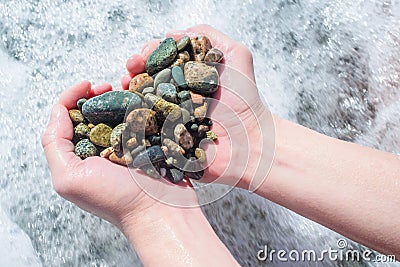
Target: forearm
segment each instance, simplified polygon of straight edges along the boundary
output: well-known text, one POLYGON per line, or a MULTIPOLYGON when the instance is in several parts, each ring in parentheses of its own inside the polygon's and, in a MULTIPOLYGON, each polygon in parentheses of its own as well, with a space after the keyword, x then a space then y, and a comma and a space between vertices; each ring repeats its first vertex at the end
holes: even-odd
POLYGON ((130 219, 125 224, 123 231, 138 254, 144 266, 234 266, 238 265, 236 261, 224 245, 216 235, 203 214, 200 208, 178 208, 161 204, 157 204, 161 208, 156 208, 157 212, 150 211, 130 219))
POLYGON ((270 173, 256 193, 355 240, 372 248, 387 254, 395 254, 400 259, 400 234, 398 230, 400 225, 400 156, 331 138, 285 120, 275 119, 276 131, 276 149, 274 159, 270 173))

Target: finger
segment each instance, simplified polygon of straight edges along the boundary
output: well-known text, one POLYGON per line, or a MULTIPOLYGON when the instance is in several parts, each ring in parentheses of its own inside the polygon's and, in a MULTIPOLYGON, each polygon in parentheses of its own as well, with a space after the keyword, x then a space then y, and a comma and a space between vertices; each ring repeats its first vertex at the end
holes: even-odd
POLYGON ((136 54, 135 54, 127 60, 126 67, 131 77, 135 76, 137 74, 143 73, 145 70, 145 63, 143 58, 142 55, 136 54))
POLYGON ((132 78, 129 74, 125 75, 124 75, 121 80, 122 89, 124 90, 128 90, 129 88, 130 80, 131 82, 132 78))
POLYGON ((146 43, 146 44, 143 48, 141 53, 142 55, 143 60, 146 61, 151 54, 160 44, 161 40, 159 39, 154 39, 150 41, 146 43))
POLYGON ((188 30, 176 30, 174 31, 168 32, 166 35, 167 38, 172 38, 176 41, 178 41, 184 36, 190 36, 188 37, 192 38, 196 36, 196 33, 187 31, 188 30))
POLYGON ((67 90, 62 93, 58 102, 59 104, 64 105, 67 109, 71 109, 76 107, 76 102, 81 98, 88 98, 90 94, 91 87, 91 83, 88 81, 84 81, 80 83, 67 90))
POLYGON ((91 88, 89 96, 90 97, 96 96, 112 90, 112 85, 107 83, 103 83, 93 87, 94 88, 91 88))
POLYGON ((42 143, 53 179, 58 179, 63 176, 67 167, 78 162, 82 160, 74 154, 74 146, 71 141, 73 133, 72 127, 73 127, 72 123, 69 117, 67 108, 60 104, 56 104, 53 108, 48 126, 42 138, 42 143))

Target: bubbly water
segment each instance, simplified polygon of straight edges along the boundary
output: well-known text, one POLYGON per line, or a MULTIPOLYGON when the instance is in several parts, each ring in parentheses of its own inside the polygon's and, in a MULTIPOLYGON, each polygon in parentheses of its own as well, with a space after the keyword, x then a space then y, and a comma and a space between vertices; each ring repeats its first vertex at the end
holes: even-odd
MULTIPOLYGON (((93 83, 110 82, 116 87, 125 71, 125 60, 132 54, 139 51, 148 39, 162 37, 164 33, 172 29, 182 29, 198 23, 209 23, 249 47, 253 51, 258 87, 268 100, 273 113, 329 135, 396 153, 400 151, 400 4, 397 0, 383 0, 323 1, 307 0, 191 1, 187 0, 165 1, 48 0, 12 1, 0 0, 0 143, 2 150, 0 157, 0 266, 141 266, 140 261, 125 239, 115 227, 83 211, 59 197, 52 189, 50 175, 40 142, 52 105, 63 90, 83 79, 90 79, 93 83)), ((221 200, 204 207, 205 213, 217 233, 239 262, 244 266, 269 265, 256 260, 256 252, 266 244, 275 249, 311 249, 320 250, 335 246, 340 235, 253 194, 240 190, 235 190, 221 200)), ((325 262, 322 266, 388 266, 371 263, 325 262)), ((222 187, 217 185, 199 197, 205 199, 217 193, 222 187)), ((359 245, 349 241, 350 247, 364 249, 359 245)))

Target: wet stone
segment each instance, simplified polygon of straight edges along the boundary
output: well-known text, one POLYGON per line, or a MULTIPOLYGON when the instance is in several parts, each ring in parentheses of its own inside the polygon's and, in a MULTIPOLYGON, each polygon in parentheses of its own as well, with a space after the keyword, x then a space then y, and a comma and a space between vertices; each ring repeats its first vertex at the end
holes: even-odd
POLYGON ((195 154, 196 158, 200 161, 198 162, 204 163, 206 160, 206 154, 204 150, 200 148, 196 148, 195 150, 195 154))
POLYGON ((215 134, 215 133, 211 131, 207 131, 206 134, 206 138, 211 141, 213 141, 213 142, 217 140, 218 138, 217 134, 215 134))
POLYGON ((133 162, 133 167, 140 168, 140 167, 154 163, 157 163, 165 160, 165 156, 160 146, 151 146, 144 151, 140 153, 140 154, 136 156, 133 162))
POLYGON ((78 125, 74 127, 74 134, 75 138, 81 139, 84 138, 89 138, 90 132, 91 131, 90 127, 83 123, 79 123, 78 125))
POLYGON ((185 63, 186 62, 190 61, 190 56, 188 52, 186 51, 182 51, 184 52, 179 53, 176 60, 175 60, 171 66, 172 67, 179 66, 185 63))
POLYGON ((178 52, 180 52, 185 49, 190 42, 190 37, 188 36, 183 36, 177 43, 177 48, 178 52))
POLYGON ((177 46, 175 40, 172 38, 166 38, 153 52, 149 57, 147 60, 146 65, 146 71, 149 75, 153 75, 158 72, 166 68, 172 64, 177 54, 177 46))
POLYGON ((84 117, 80 110, 74 109, 72 109, 68 111, 70 118, 74 125, 76 125, 80 123, 84 122, 84 117))
POLYGON ((180 123, 175 126, 174 132, 175 142, 176 142, 182 146, 185 150, 192 148, 194 144, 193 141, 193 139, 190 133, 189 133, 184 125, 180 123))
POLYGON ((126 166, 132 163, 133 160, 131 155, 128 153, 122 154, 114 152, 109 155, 109 160, 113 162, 121 165, 126 166))
POLYGON ((192 157, 188 159, 184 167, 184 175, 188 177, 189 178, 197 180, 201 179, 204 174, 204 171, 200 163, 195 157, 192 157))
POLYGON ((129 91, 134 92, 142 92, 144 88, 148 87, 152 87, 154 83, 153 78, 147 73, 141 73, 143 74, 139 74, 133 77, 129 85, 129 91))
POLYGON ((194 111, 194 116, 197 120, 198 122, 202 122, 205 117, 207 113, 207 103, 204 103, 204 105, 197 107, 194 111))
POLYGON ((82 112, 85 117, 90 122, 94 124, 103 123, 112 126, 122 123, 128 108, 131 109, 142 107, 141 106, 142 101, 139 96, 127 91, 111 91, 98 96, 92 98, 85 102, 82 108, 82 112))
POLYGON ((174 68, 173 66, 171 73, 172 73, 172 77, 174 80, 174 81, 180 89, 184 90, 188 87, 187 86, 184 75, 182 68, 179 66, 175 66, 174 68))
POLYGON ((83 159, 94 156, 97 154, 97 150, 94 144, 92 143, 87 139, 83 139, 76 144, 74 152, 78 156, 82 159, 83 159))
POLYGON ((143 145, 139 145, 131 151, 131 154, 132 158, 135 158, 138 154, 146 149, 147 148, 143 145))
POLYGON ((191 91, 190 92, 191 98, 193 103, 195 104, 202 105, 204 102, 204 96, 200 94, 195 93, 191 91))
POLYGON ((185 150, 182 147, 172 140, 168 138, 164 138, 163 140, 163 144, 167 147, 169 152, 174 153, 185 154, 185 150))
POLYGON ((77 106, 80 111, 82 111, 82 108, 83 104, 88 100, 86 98, 82 98, 77 101, 77 106))
MULTIPOLYGON (((153 109, 156 113, 157 119, 160 121, 164 121, 167 119, 173 122, 181 118, 181 110, 179 106, 173 103, 167 101, 161 98, 154 104, 153 109)), ((146 97, 150 95, 149 93, 146 97)))
POLYGON ((173 168, 174 169, 168 169, 166 174, 168 179, 173 183, 178 183, 183 180, 184 176, 183 172, 177 169, 173 168))
POLYGON ((190 131, 195 132, 197 132, 199 127, 198 124, 194 123, 193 123, 190 128, 190 131))
POLYGON ((122 135, 125 130, 126 126, 126 123, 124 123, 117 125, 112 131, 110 137, 110 143, 113 149, 117 152, 122 150, 122 135))
POLYGON ((148 137, 148 139, 152 146, 153 145, 160 145, 161 143, 161 137, 157 135, 152 135, 148 137))
POLYGON ((142 93, 144 96, 149 93, 153 94, 155 93, 155 89, 152 87, 147 87, 143 89, 142 93))
POLYGON ((154 81, 154 88, 156 88, 157 89, 159 84, 164 83, 169 83, 169 82, 171 78, 171 69, 168 69, 168 68, 161 71, 157 74, 156 75, 154 81))
POLYGON ((157 95, 161 97, 165 100, 176 104, 178 102, 177 99, 177 92, 176 88, 173 84, 169 83, 160 83, 157 88, 157 95))
POLYGON ((101 123, 97 125, 92 129, 91 128, 90 137, 90 141, 94 144, 103 147, 109 147, 111 146, 110 142, 110 138, 112 130, 112 128, 107 125, 101 123))
POLYGON ((205 95, 213 93, 218 89, 218 84, 219 78, 218 73, 216 68, 200 62, 195 62, 191 61, 186 63, 184 67, 184 71, 185 79, 189 89, 197 93, 205 95))
POLYGON ((185 123, 191 120, 191 116, 189 111, 184 108, 181 108, 182 120, 183 123, 185 123))
POLYGON ((136 137, 132 137, 126 141, 126 146, 128 149, 132 149, 132 148, 136 147, 136 146, 138 143, 136 137))
POLYGON ((104 158, 108 158, 114 151, 115 150, 111 147, 109 147, 100 152, 100 157, 104 158))
POLYGON ((201 139, 202 138, 206 136, 206 132, 210 131, 209 130, 209 126, 203 125, 199 125, 198 130, 198 135, 201 139))
POLYGON ((180 106, 185 109, 191 114, 193 114, 193 108, 191 96, 190 92, 185 90, 178 93, 178 99, 180 103, 180 106))
POLYGON ((191 48, 190 55, 191 53, 191 58, 196 61, 203 61, 207 53, 211 48, 211 43, 209 39, 205 36, 198 36, 196 37, 191 39, 191 48))
POLYGON ((221 61, 223 57, 223 52, 216 48, 211 48, 207 53, 204 59, 204 61, 208 62, 217 63, 221 61))
POLYGON ((152 135, 158 132, 158 127, 157 123, 156 114, 153 110, 145 108, 139 108, 141 109, 136 109, 130 112, 127 117, 126 120, 126 126, 132 135, 136 133, 143 133, 143 131, 145 135, 152 135))

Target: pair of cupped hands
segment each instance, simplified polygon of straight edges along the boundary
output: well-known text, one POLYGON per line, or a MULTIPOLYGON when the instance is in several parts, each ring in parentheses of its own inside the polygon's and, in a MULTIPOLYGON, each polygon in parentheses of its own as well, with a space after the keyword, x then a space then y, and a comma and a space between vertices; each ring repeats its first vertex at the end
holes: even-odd
MULTIPOLYGON (((118 165, 100 157, 91 157, 83 160, 74 154, 74 146, 72 142, 73 126, 68 114, 68 110, 76 107, 77 99, 88 98, 113 90, 111 85, 105 84, 92 87, 91 82, 83 81, 62 93, 58 101, 53 108, 48 126, 42 138, 42 144, 49 164, 54 188, 60 195, 83 209, 109 221, 122 229, 137 217, 143 216, 147 213, 160 214, 159 216, 175 216, 161 211, 172 204, 177 210, 183 207, 198 205, 197 196, 190 182, 183 182, 177 185, 171 183, 164 179, 158 180, 146 176, 143 172, 118 165)), ((215 182, 249 189, 254 180, 258 180, 253 186, 259 185, 264 175, 257 176, 263 147, 262 128, 264 114, 268 112, 261 99, 256 88, 253 69, 252 56, 249 49, 208 25, 199 25, 180 31, 169 32, 166 36, 177 40, 186 35, 190 36, 205 35, 210 39, 212 46, 221 50, 224 54, 222 65, 218 67, 220 72, 220 88, 214 96, 216 100, 209 111, 209 116, 214 122, 212 129, 219 137, 217 142, 207 152, 214 151, 208 160, 208 167, 200 182, 210 183, 215 182)), ((144 47, 141 54, 136 54, 129 58, 126 65, 129 74, 122 77, 122 90, 128 89, 130 80, 136 75, 145 72, 145 62, 154 49, 159 45, 160 40, 151 40, 144 47)))

